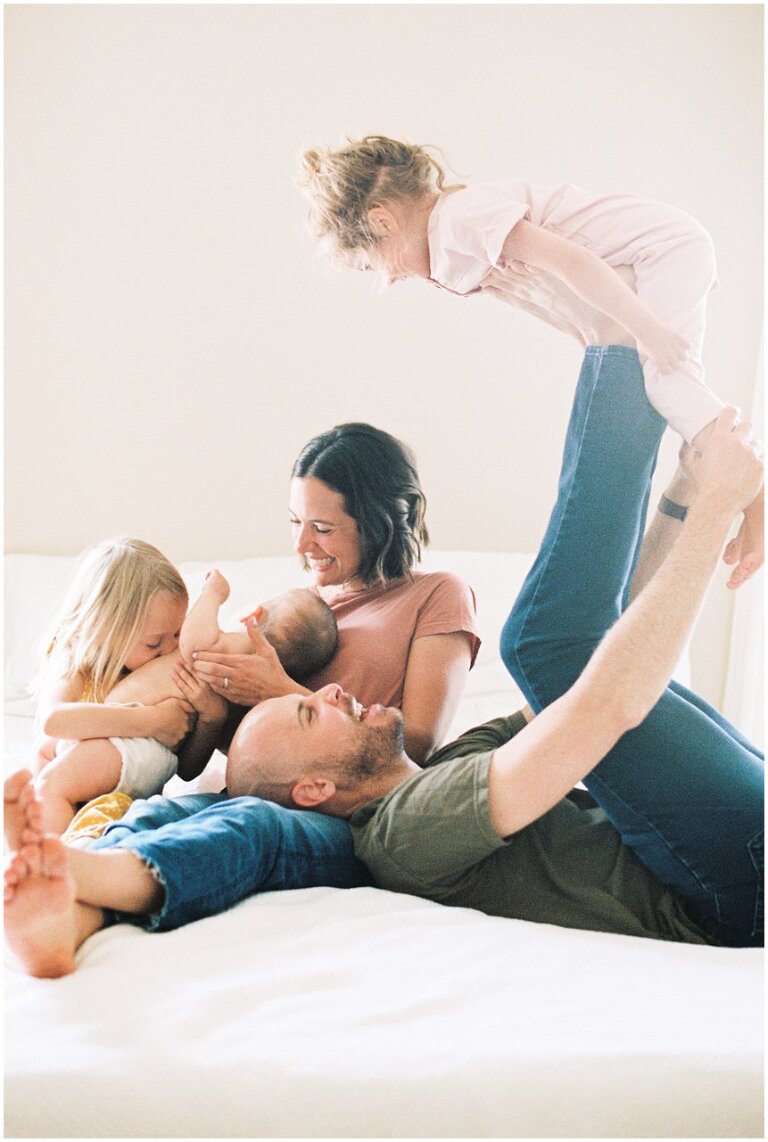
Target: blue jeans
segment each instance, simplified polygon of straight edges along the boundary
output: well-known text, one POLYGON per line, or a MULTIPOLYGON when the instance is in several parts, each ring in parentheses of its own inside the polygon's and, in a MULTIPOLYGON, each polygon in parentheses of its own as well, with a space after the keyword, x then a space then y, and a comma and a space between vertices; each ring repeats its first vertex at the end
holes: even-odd
POLYGON ((355 858, 350 829, 345 821, 308 811, 290 810, 254 797, 227 798, 226 793, 189 795, 173 799, 155 796, 145 801, 136 801, 122 819, 109 827, 101 838, 88 847, 90 852, 117 846, 133 852, 152 869, 165 890, 161 911, 148 917, 109 911, 106 923, 129 921, 156 931, 168 930, 223 911, 256 892, 322 886, 346 888, 374 884, 365 866, 355 858))
MULTIPOLYGON (((617 346, 593 346, 587 350, 569 423, 557 499, 538 555, 501 634, 501 656, 535 712, 542 709, 568 690, 579 676, 599 642, 623 611, 643 534, 651 480, 665 423, 647 402, 639 359, 634 350, 617 346)), ((690 916, 714 942, 732 947, 762 943, 763 755, 719 714, 687 689, 673 681, 642 724, 626 734, 583 782, 623 838, 658 879, 676 890, 690 916)))

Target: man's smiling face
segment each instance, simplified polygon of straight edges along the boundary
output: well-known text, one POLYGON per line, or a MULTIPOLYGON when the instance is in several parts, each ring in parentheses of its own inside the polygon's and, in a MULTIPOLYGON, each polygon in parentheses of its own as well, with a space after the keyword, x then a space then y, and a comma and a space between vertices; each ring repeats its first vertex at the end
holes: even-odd
POLYGON ((320 775, 333 784, 335 790, 351 793, 365 784, 396 769, 403 756, 403 719, 399 709, 377 705, 365 708, 338 685, 331 684, 310 695, 292 694, 262 702, 246 716, 236 734, 229 751, 226 776, 228 793, 232 797, 247 795, 261 796, 288 807, 297 807, 293 789, 304 775, 320 775))

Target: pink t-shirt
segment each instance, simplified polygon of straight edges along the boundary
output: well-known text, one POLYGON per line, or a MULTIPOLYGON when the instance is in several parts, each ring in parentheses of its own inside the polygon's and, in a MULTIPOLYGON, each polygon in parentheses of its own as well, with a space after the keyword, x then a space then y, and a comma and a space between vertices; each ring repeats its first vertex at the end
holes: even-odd
POLYGON ((486 292, 512 305, 520 304, 518 274, 537 272, 519 260, 503 267, 498 264, 507 235, 523 219, 591 251, 612 267, 629 266, 633 271, 635 292, 659 319, 685 337, 690 346, 688 358, 672 371, 661 375, 651 357, 643 364, 647 395, 658 412, 689 442, 720 413, 723 404, 705 384, 702 354, 707 294, 718 285, 712 240, 698 221, 677 208, 634 194, 595 194, 571 184, 549 187, 516 178, 474 185, 440 195, 429 217, 428 231, 431 283, 461 296, 486 292))
MULTIPOLYGON (((515 178, 493 182, 480 182, 440 196, 430 215, 428 230, 431 279, 445 288, 463 295, 482 287, 483 280, 497 264, 505 241, 513 227, 523 219, 592 250, 611 265, 630 265, 642 274, 642 264, 668 251, 670 247, 704 231, 696 219, 676 208, 638 195, 623 193, 598 195, 571 184, 549 187, 515 178)), ((712 279, 706 283, 705 292, 713 286, 712 279)), ((516 268, 527 268, 520 262, 516 268)))
POLYGON ((339 633, 339 649, 327 667, 302 683, 314 691, 336 681, 366 706, 376 704, 402 707, 404 682, 411 645, 415 639, 431 635, 466 632, 471 638, 473 664, 480 645, 476 621, 476 604, 473 592, 463 580, 452 574, 415 572, 412 578, 401 578, 382 586, 340 594, 329 603, 337 621, 339 633))

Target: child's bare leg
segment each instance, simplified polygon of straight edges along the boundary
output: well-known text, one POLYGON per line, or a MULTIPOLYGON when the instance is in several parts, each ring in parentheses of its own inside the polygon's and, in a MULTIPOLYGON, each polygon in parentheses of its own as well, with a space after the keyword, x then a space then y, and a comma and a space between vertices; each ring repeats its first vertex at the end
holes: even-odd
POLYGON ((229 596, 230 588, 226 579, 216 569, 208 574, 200 595, 187 614, 180 633, 179 647, 183 658, 190 662, 192 653, 197 650, 222 650, 218 642, 223 634, 218 625, 218 611, 229 596))
POLYGON ((180 634, 179 647, 183 659, 190 663, 194 651, 213 651, 224 654, 253 654, 253 647, 246 633, 242 632, 225 632, 218 627, 218 610, 229 596, 230 590, 229 584, 219 571, 213 570, 207 577, 200 596, 187 614, 180 634))
POLYGON ((4 784, 4 824, 5 836, 8 848, 15 852, 24 844, 38 840, 43 831, 40 805, 35 795, 30 770, 20 770, 9 777, 4 784))
POLYGON ((76 899, 75 882, 68 870, 66 850, 57 836, 45 836, 34 844, 24 846, 12 859, 5 876, 4 895, 5 929, 6 941, 30 975, 53 979, 74 971, 76 951, 85 940, 103 925, 102 909, 79 903, 76 899))
POLYGON ((43 770, 34 782, 41 808, 42 831, 60 835, 65 830, 75 814, 78 805, 115 789, 119 782, 122 769, 122 759, 118 750, 108 739, 90 739, 80 742, 75 742, 43 770))
POLYGON ((40 733, 33 744, 33 755, 31 763, 31 767, 34 775, 39 774, 46 764, 54 760, 56 755, 57 739, 51 737, 40 733))

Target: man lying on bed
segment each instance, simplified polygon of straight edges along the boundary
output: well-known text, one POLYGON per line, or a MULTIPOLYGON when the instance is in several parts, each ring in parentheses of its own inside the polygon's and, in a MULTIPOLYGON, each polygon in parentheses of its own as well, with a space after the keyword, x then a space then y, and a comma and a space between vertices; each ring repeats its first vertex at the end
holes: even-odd
POLYGON ((646 402, 639 357, 623 346, 592 346, 586 352, 568 432, 558 497, 541 549, 502 634, 502 654, 534 710, 490 722, 437 752, 422 771, 402 751, 402 716, 395 708, 363 708, 339 687, 267 700, 247 715, 230 748, 227 774, 229 795, 266 797, 259 837, 226 832, 226 799, 219 804, 223 833, 195 831, 195 818, 122 838, 103 850, 66 850, 57 838, 39 835, 39 814, 30 785, 17 774, 5 789, 10 846, 17 850, 6 873, 6 937, 30 974, 55 977, 72 971, 81 942, 109 922, 139 918, 148 928, 167 929, 227 907, 260 888, 366 883, 365 869, 350 875, 347 819, 357 854, 381 886, 503 915, 569 926, 691 942, 745 945, 761 942, 758 901, 762 846, 762 765, 758 753, 712 709, 669 679, 690 631, 732 520, 756 495, 763 473, 749 428, 726 409, 693 471, 695 485, 680 475, 669 491, 678 497, 675 519, 662 514, 650 530, 655 573, 625 609, 663 422, 646 402), (317 814, 339 821, 339 870, 334 879, 332 851, 322 873, 302 859, 302 829, 311 830, 317 814), (272 841, 285 826, 296 830, 283 844, 272 841), (572 789, 582 778, 591 795, 572 789))

